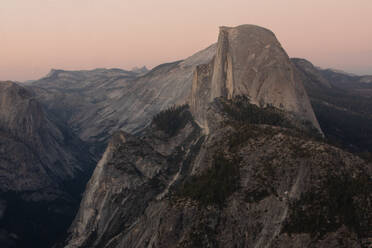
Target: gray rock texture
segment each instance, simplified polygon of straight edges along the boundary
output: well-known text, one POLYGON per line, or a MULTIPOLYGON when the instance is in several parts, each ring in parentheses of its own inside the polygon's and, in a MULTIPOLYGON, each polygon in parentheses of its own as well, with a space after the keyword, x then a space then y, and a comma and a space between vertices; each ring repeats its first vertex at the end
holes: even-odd
POLYGON ((62 129, 62 125, 58 126, 48 114, 44 111, 43 107, 36 99, 34 95, 30 90, 11 82, 0 82, 0 112, 1 154, 2 161, 0 165, 3 171, 1 175, 1 190, 6 191, 10 190, 17 191, 33 191, 52 186, 56 186, 60 182, 73 179, 77 175, 85 170, 82 161, 89 158, 89 154, 79 154, 81 142, 77 139, 73 140, 69 140, 67 131, 62 129), (68 142, 78 142, 73 146, 69 146, 68 142))
MULTIPOLYGON (((32 245, 35 239, 39 247, 43 247, 56 235, 62 234, 65 227, 72 218, 81 192, 95 164, 94 157, 83 147, 87 146, 78 138, 62 123, 58 123, 54 118, 46 112, 31 90, 11 82, 0 82, 0 214, 0 231, 5 235, 0 235, 0 239, 7 236, 5 243, 12 244, 16 241, 17 247, 24 247, 27 243, 32 245), (46 222, 51 221, 53 217, 60 222, 51 227, 46 222), (53 205, 56 201, 60 204, 53 205)), ((1 247, 9 247, 5 244, 1 247)))
POLYGON ((84 247, 245 247, 360 247, 366 240, 366 221, 371 218, 370 214, 362 215, 370 210, 368 193, 361 189, 345 196, 349 199, 356 197, 350 202, 339 202, 341 209, 351 207, 359 210, 355 214, 356 222, 350 223, 344 220, 346 214, 333 206, 329 194, 339 187, 337 194, 344 194, 348 185, 346 181, 363 188, 371 173, 371 166, 355 156, 323 143, 308 138, 293 130, 265 125, 251 125, 239 124, 231 121, 215 101, 209 108, 206 118, 215 123, 207 136, 191 121, 170 138, 154 124, 146 130, 144 136, 135 138, 125 133, 118 133, 113 137, 88 186, 78 214, 70 230, 71 234, 65 247, 71 248, 84 247), (218 156, 223 156, 228 162, 227 166, 238 168, 233 181, 224 181, 223 177, 229 179, 231 171, 217 172, 218 156), (219 196, 231 183, 238 186, 220 203, 219 196), (345 183, 334 187, 328 178, 340 178, 345 183), (319 201, 306 201, 306 196, 314 194, 319 201), (308 215, 302 216, 297 212, 308 208, 308 215), (167 154, 162 152, 167 145, 169 148, 167 154), (318 212, 318 208, 326 209, 324 213, 318 212), (179 144, 175 149, 171 144, 179 144))
POLYGON ((53 70, 44 78, 21 85, 10 82, 0 82, 0 247, 50 247, 63 233, 71 222, 95 159, 105 151, 88 184, 78 213, 70 229, 66 247, 332 247, 364 247, 370 236, 368 225, 371 221, 370 187, 371 165, 353 155, 308 136, 305 131, 289 124, 296 121, 274 123, 279 114, 310 123, 321 132, 308 98, 308 93, 323 125, 332 117, 334 123, 325 129, 326 136, 331 134, 344 141, 346 147, 362 152, 364 148, 372 147, 368 136, 372 113, 370 109, 371 76, 356 76, 333 70, 323 70, 302 59, 290 60, 273 33, 266 29, 252 25, 233 27, 221 27, 217 43, 184 60, 160 65, 149 71, 144 67, 127 71, 119 69, 97 69, 89 71, 75 71, 53 70), (228 107, 240 96, 248 97, 252 103, 267 111, 269 105, 276 106, 275 112, 260 116, 256 121, 269 121, 269 123, 246 123, 247 118, 238 112, 245 106, 228 107), (338 121, 332 114, 338 112, 345 112, 338 121), (191 107, 170 108, 187 102, 191 107), (350 132, 355 126, 360 127, 360 132, 350 132))
MULTIPOLYGON (((151 247, 254 247, 258 248, 275 247, 281 248, 296 247, 364 247, 369 241, 369 223, 372 218, 370 189, 371 165, 356 156, 327 144, 317 136, 293 125, 288 113, 311 122, 315 128, 320 129, 301 81, 303 74, 294 67, 272 33, 265 29, 250 25, 234 28, 221 27, 216 56, 209 62, 196 66, 189 100, 190 108, 186 106, 174 107, 158 113, 144 130, 136 137, 121 131, 113 136, 86 189, 78 214, 69 230, 70 234, 64 246, 69 248, 103 247, 107 248, 126 247, 134 248, 151 247)), ((178 63, 157 68, 171 72, 173 67, 179 67, 178 63)), ((144 76, 155 77, 151 73, 144 76)))
MULTIPOLYGON (((98 149, 92 150, 98 153, 102 152, 110 136, 117 130, 133 133, 139 132, 150 123, 152 116, 161 111, 175 104, 182 104, 186 102, 194 102, 198 99, 209 102, 215 98, 224 95, 230 97, 238 95, 248 95, 255 104, 271 104, 275 106, 294 113, 300 118, 311 121, 315 127, 319 128, 301 81, 297 76, 297 72, 290 61, 287 55, 271 31, 252 25, 245 25, 234 28, 221 27, 218 43, 207 48, 182 61, 175 62, 161 65, 148 72, 141 70, 126 71, 117 69, 98 69, 91 71, 71 71, 53 70, 44 78, 30 84, 43 104, 67 123, 82 140, 98 145, 98 149), (210 88, 210 93, 199 93, 209 95, 204 99, 192 96, 198 88, 198 78, 203 78, 203 85, 210 88), (209 73, 201 75, 202 71, 207 68, 209 73), (196 69, 197 65, 204 69, 196 69)), ((191 104, 193 108, 197 108, 196 104, 191 104)))
POLYGON ((70 71, 54 70, 46 77, 31 84, 39 100, 51 111, 67 122, 82 140, 92 143, 101 144, 101 147, 105 147, 108 140, 115 131, 120 129, 127 132, 135 133, 141 130, 150 123, 152 116, 160 111, 173 105, 185 103, 190 94, 194 69, 197 65, 207 63, 214 57, 216 45, 213 45, 184 60, 161 65, 156 67, 147 73, 143 70, 127 71, 116 69, 99 69, 91 71, 70 71))
POLYGON ((195 123, 189 122, 178 134, 171 139, 154 125, 148 128, 146 134, 140 138, 131 135, 120 131, 113 136, 102 158, 98 164, 92 177, 89 182, 78 213, 71 228, 71 240, 67 247, 103 247, 110 243, 118 243, 122 238, 113 239, 117 235, 121 235, 124 229, 129 228, 135 224, 152 201, 161 201, 168 193, 173 184, 187 172, 186 162, 180 159, 191 157, 191 154, 187 155, 191 148, 200 137, 200 130, 195 123))
MULTIPOLYGON (((251 102, 260 106, 265 106, 269 104, 294 114, 299 118, 309 121, 321 132, 319 125, 317 121, 300 77, 297 70, 290 61, 288 56, 272 32, 266 29, 252 25, 243 25, 234 28, 226 27, 221 27, 218 40, 216 55, 214 59, 209 65, 201 66, 195 71, 193 86, 193 94, 191 98, 191 106, 194 112, 200 107, 196 101, 200 100, 200 96, 203 95, 208 98, 200 101, 211 101, 217 97, 223 96, 230 99, 235 96, 244 95, 250 98, 251 102)), ((197 118, 200 123, 204 120, 197 118)))

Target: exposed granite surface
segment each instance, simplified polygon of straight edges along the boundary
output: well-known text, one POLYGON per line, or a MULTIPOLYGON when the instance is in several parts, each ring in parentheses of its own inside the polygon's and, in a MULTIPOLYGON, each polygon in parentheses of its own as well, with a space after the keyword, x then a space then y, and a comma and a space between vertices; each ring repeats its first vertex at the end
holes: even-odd
POLYGON ((190 101, 190 116, 184 124, 188 109, 183 107, 175 108, 160 113, 137 138, 121 131, 114 135, 94 173, 85 192, 78 215, 70 229, 70 235, 65 244, 67 248, 88 247, 264 247, 362 247, 367 244, 369 235, 368 224, 371 220, 371 165, 351 154, 325 143, 304 130, 291 125, 286 112, 309 121, 320 130, 303 86, 300 72, 293 66, 271 32, 255 26, 246 25, 235 28, 222 27, 215 59, 196 68, 190 101), (248 96, 253 104, 242 105, 235 97, 248 96), (242 113, 255 113, 259 118, 242 116, 242 113), (262 106, 260 113, 256 105, 262 106), (272 105, 278 108, 265 106, 272 105))

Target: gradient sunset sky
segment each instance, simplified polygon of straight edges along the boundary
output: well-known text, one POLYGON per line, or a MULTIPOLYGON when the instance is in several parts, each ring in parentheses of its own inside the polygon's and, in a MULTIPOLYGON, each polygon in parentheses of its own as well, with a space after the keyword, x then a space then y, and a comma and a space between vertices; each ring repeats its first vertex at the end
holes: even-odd
POLYGON ((217 41, 218 26, 234 26, 242 24, 255 24, 271 29, 276 35, 290 57, 303 57, 319 66, 336 68, 359 74, 372 74, 372 0, 215 0, 138 0, 134 1, 124 0, 0 0, 0 80, 16 80, 21 81, 40 78, 48 73, 51 68, 73 70, 100 68, 117 68, 130 69, 135 66, 146 66, 150 68, 159 64, 185 58, 217 41))

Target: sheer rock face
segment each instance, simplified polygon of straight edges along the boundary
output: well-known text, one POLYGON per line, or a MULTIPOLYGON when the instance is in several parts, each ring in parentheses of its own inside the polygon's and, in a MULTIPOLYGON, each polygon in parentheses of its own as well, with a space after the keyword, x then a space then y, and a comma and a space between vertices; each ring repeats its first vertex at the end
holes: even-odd
MULTIPOLYGON (((271 104, 298 117, 312 122, 314 126, 319 128, 300 80, 300 73, 293 68, 286 55, 271 32, 261 28, 249 25, 236 28, 222 28, 215 58, 209 63, 200 64, 196 67, 189 101, 193 117, 172 135, 167 135, 168 128, 175 127, 181 115, 164 114, 160 126, 155 121, 135 137, 121 131, 114 135, 107 149, 87 187, 77 216, 70 229, 70 235, 65 244, 68 248, 91 248, 150 247, 154 248, 189 247, 252 247, 261 248, 276 247, 280 248, 299 247, 360 247, 366 236, 366 227, 370 218, 370 196, 366 191, 371 173, 370 165, 353 155, 304 135, 301 131, 278 125, 254 124, 235 119, 225 108, 235 96, 248 95, 254 104, 263 106, 271 104), (352 222, 344 209, 354 209, 352 222), (246 80, 253 69, 252 80, 246 80), (246 52, 250 46, 253 52, 246 52), (239 44, 246 48, 240 50, 239 44)), ((157 68, 170 72, 174 65, 157 68)))
MULTIPOLYGON (((252 103, 262 106, 269 104, 294 114, 301 119, 310 121, 319 131, 321 131, 298 73, 273 33, 266 29, 252 25, 244 25, 233 28, 225 27, 221 27, 218 40, 216 56, 213 62, 206 66, 201 66, 195 71, 191 101, 191 105, 194 113, 203 107, 198 106, 197 102, 201 95, 207 96, 210 102, 217 97, 223 96, 230 99, 235 96, 244 95, 249 96, 252 103)), ((197 116, 202 116, 203 114, 197 112, 197 116)), ((199 122, 206 122, 202 118, 199 122)))
POLYGON ((147 144, 140 141, 128 134, 123 132, 119 132, 114 135, 96 168, 92 178, 87 186, 88 190, 84 196, 81 205, 82 207, 77 216, 74 222, 74 235, 79 237, 72 242, 71 246, 83 245, 90 247, 107 241, 108 236, 119 232, 123 227, 122 225, 128 226, 138 215, 145 207, 149 198, 154 197, 157 189, 153 189, 149 187, 149 183, 161 171, 165 170, 165 160, 161 155, 157 153, 147 144))
MULTIPOLYGON (((140 137, 136 137, 121 131, 114 134, 102 158, 98 164, 88 184, 78 213, 70 229, 71 235, 67 247, 104 247, 117 244, 122 241, 121 236, 134 226, 149 206, 155 202, 161 201, 167 197, 171 187, 188 172, 187 162, 181 159, 191 157, 190 149, 200 137, 200 130, 195 123, 190 122, 175 136, 170 139, 168 135, 154 126, 148 127, 144 135, 140 137)), ((124 247, 132 247, 130 244, 124 247)))

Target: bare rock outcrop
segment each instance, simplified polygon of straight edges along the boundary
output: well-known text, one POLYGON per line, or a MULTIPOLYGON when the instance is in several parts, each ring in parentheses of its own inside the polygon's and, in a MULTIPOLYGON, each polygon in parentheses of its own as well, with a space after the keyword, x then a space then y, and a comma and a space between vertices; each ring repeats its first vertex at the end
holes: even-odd
MULTIPOLYGON (((321 131, 311 106, 307 95, 301 80, 298 76, 298 71, 292 64, 288 56, 272 32, 266 29, 252 25, 244 25, 233 28, 227 27, 221 27, 217 45, 217 51, 214 60, 208 65, 202 65, 197 68, 195 72, 192 90, 191 105, 193 111, 197 117, 204 116, 199 110, 204 108, 199 101, 206 103, 211 102, 216 98, 221 96, 230 99, 236 96, 244 95, 249 97, 252 103, 261 106, 271 105, 293 114, 299 118, 311 122, 314 127, 321 131), (206 97, 203 99, 199 98, 202 96, 206 97)), ((196 118, 201 123, 205 122, 204 118, 196 118)))
MULTIPOLYGON (((129 247, 133 248, 148 247, 156 248, 226 247, 286 248, 293 247, 334 247, 341 242, 341 247, 362 247, 368 236, 368 222, 371 218, 370 209, 370 196, 364 189, 369 187, 370 165, 361 159, 325 143, 319 136, 320 129, 301 81, 303 74, 294 67, 273 34, 267 30, 250 24, 234 28, 221 28, 216 56, 210 62, 196 66, 188 105, 169 108, 155 115, 151 124, 136 136, 121 132, 114 135, 87 188, 77 216, 71 228, 64 247, 73 248, 101 247, 110 248, 129 247), (299 128, 289 116, 310 122, 317 130, 299 128)), ((166 66, 163 70, 173 70, 166 66)))
MULTIPOLYGON (((181 126, 176 135, 171 137, 154 123, 149 127, 141 137, 136 137, 121 131, 114 134, 102 158, 98 164, 88 184, 78 213, 70 229, 71 233, 67 247, 71 248, 80 247, 104 247, 122 242, 121 237, 125 231, 131 229, 141 217, 143 213, 153 201, 160 201, 167 197, 171 187, 187 173, 189 161, 194 154, 190 153, 192 147, 200 144, 193 144, 200 139, 200 128, 188 118, 185 125, 181 126), (182 161, 181 157, 187 159, 182 161)), ((184 109, 182 113, 190 113, 184 109)))
POLYGON ((171 135, 167 135, 175 119, 179 120, 187 109, 175 114, 177 109, 161 113, 164 122, 154 121, 139 138, 123 133, 114 135, 86 190, 79 212, 70 230, 71 234, 65 247, 74 248, 102 247, 109 248, 129 247, 133 248, 148 247, 158 248, 227 247, 287 248, 292 247, 361 247, 368 234, 368 222, 371 218, 369 205, 370 197, 365 189, 369 185, 368 181, 371 171, 363 160, 339 149, 305 136, 300 132, 278 126, 253 124, 233 120, 231 113, 224 112, 223 104, 230 104, 229 100, 218 99, 208 107, 207 118, 214 117, 215 124, 208 135, 203 134, 191 118, 171 135))

